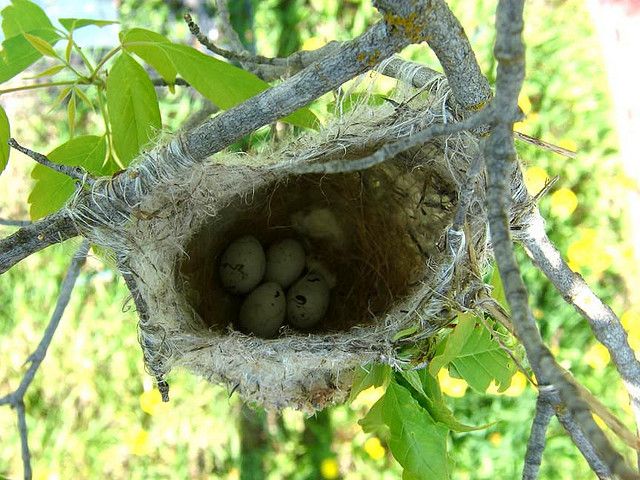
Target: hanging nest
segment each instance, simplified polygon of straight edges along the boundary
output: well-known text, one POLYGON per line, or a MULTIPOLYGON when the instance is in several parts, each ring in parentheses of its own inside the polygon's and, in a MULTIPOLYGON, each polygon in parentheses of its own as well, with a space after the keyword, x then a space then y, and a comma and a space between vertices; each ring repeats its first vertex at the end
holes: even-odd
MULTIPOLYGON (((150 315, 138 325, 147 369, 160 380, 174 367, 183 367, 215 383, 221 383, 247 400, 272 408, 294 407, 308 412, 347 398, 355 371, 374 361, 399 367, 425 360, 406 355, 406 345, 422 345, 454 318, 453 309, 472 308, 477 291, 484 286, 477 274, 486 259, 486 213, 483 206, 484 182, 481 177, 467 217, 465 236, 453 248, 448 233, 457 205, 458 193, 478 144, 472 135, 464 134, 438 139, 364 171, 326 175, 297 173, 302 166, 340 160, 345 162, 367 156, 387 144, 435 123, 456 120, 444 106, 449 94, 445 78, 439 78, 421 91, 404 91, 380 105, 370 106, 366 99, 319 132, 310 133, 253 154, 219 153, 204 163, 193 163, 178 176, 158 157, 153 188, 123 228, 93 224, 90 234, 97 242, 123 253, 150 315), (265 246, 286 238, 297 238, 310 258, 326 267, 333 279, 328 310, 323 320, 312 329, 303 331, 284 325, 275 338, 264 339, 239 330, 237 319, 241 299, 222 288, 219 276, 219 258, 232 240, 250 234, 265 246)), ((189 165, 186 155, 180 162, 189 165)))

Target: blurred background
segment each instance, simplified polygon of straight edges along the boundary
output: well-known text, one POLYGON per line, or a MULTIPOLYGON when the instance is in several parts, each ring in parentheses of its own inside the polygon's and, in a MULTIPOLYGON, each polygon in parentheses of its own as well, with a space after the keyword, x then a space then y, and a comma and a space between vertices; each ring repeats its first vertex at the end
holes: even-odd
MULTIPOLYGON (((26 397, 35 479, 101 478, 126 479, 186 478, 199 479, 396 479, 401 471, 382 440, 364 433, 357 422, 382 393, 373 389, 363 392, 352 405, 332 407, 310 418, 290 410, 277 413, 250 410, 224 388, 213 386, 179 370, 170 374, 172 401, 165 405, 144 370, 137 340, 136 318, 124 284, 113 267, 92 255, 83 271, 48 355, 26 397)), ((530 191, 538 192, 549 178, 560 178, 540 204, 551 236, 570 263, 621 316, 634 348, 640 350, 640 321, 638 209, 638 109, 633 105, 640 97, 631 88, 640 76, 631 56, 637 9, 622 2, 599 3, 574 0, 526 1, 527 78, 519 103, 527 117, 516 129, 578 153, 574 160, 526 145, 518 145, 530 191)), ((450 446, 455 479, 519 478, 536 396, 519 373, 506 392, 472 393, 463 381, 443 376, 442 386, 457 417, 467 424, 493 424, 485 430, 452 435, 450 446)), ((236 0, 230 4, 233 22, 248 49, 266 56, 286 56, 300 49, 316 49, 332 39, 345 40, 360 34, 379 17, 369 0, 236 0)), ((59 285, 78 242, 73 240, 34 255, 0 277, 0 396, 19 385, 25 359, 38 343, 57 298, 59 285)), ((604 348, 595 342, 585 322, 528 263, 519 250, 533 306, 545 338, 560 361, 632 427, 626 395, 604 348)), ((38 1, 50 16, 120 19, 122 29, 137 26, 161 32, 173 40, 193 43, 181 16, 188 9, 214 41, 218 35, 213 2, 187 1, 38 1)), ((48 111, 59 91, 52 88, 1 96, 11 122, 13 137, 37 151, 47 152, 70 137, 64 107, 48 111)), ((466 30, 485 74, 493 83, 496 65, 492 58, 494 1, 465 2, 454 0, 449 3, 466 30)), ((6 171, 0 177, 0 218, 28 219, 32 161, 14 151, 6 171)), ((551 424, 541 474, 542 479, 595 478, 554 419, 551 424)), ((0 478, 21 478, 20 445, 14 412, 0 408, 0 478)), ((175 94, 159 89, 164 126, 174 132, 203 102, 199 95, 177 88, 175 94)), ((118 26, 81 30, 76 39, 95 58, 117 43, 118 26)), ((438 68, 435 57, 425 45, 407 47, 402 56, 438 68)), ((77 112, 84 133, 102 134, 103 128, 96 113, 86 109, 77 112)), ((321 119, 329 118, 331 95, 311 105, 321 119)), ((384 95, 394 87, 394 81, 381 77, 374 88, 384 95)), ((5 236, 15 229, 0 226, 0 235, 5 236)), ((237 148, 250 147, 250 138, 237 148)))

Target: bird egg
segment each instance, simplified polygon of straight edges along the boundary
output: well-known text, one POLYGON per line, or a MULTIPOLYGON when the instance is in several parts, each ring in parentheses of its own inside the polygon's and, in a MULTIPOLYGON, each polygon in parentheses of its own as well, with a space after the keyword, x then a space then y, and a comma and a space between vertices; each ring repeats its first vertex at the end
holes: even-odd
POLYGON ((248 295, 241 306, 239 314, 239 320, 240 328, 247 333, 252 333, 258 337, 267 338, 273 338, 278 332, 280 327, 284 322, 286 311, 286 298, 283 290, 280 285, 274 282, 267 282, 259 286, 248 295))
POLYGON ((262 280, 266 269, 266 260, 263 248, 259 241, 253 236, 248 235, 239 238, 230 244, 224 252, 221 258, 219 269, 221 283, 226 290, 235 294, 242 294, 247 293, 254 289, 262 280))
POLYGON ((305 329, 312 327, 318 323, 325 315, 329 304, 330 294, 330 290, 328 285, 324 278, 319 274, 315 272, 309 272, 303 277, 291 286, 287 294, 287 317, 291 325, 298 328, 305 329))
POLYGON ((266 254, 266 267, 265 280, 275 282, 279 284, 284 288, 289 287, 301 274, 305 266, 305 252, 300 242, 294 239, 288 238, 274 244, 269 247, 266 254))

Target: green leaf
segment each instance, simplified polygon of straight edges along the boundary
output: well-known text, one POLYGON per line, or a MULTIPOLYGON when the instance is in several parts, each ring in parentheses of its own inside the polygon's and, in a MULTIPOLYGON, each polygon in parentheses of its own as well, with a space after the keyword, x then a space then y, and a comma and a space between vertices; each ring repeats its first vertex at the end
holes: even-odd
POLYGON ((349 397, 348 402, 352 402, 357 396, 361 392, 370 387, 386 386, 391 378, 391 367, 387 365, 377 363, 364 366, 356 371, 355 377, 349 397))
POLYGON ((77 18, 59 18, 58 20, 65 29, 70 32, 88 26, 93 26, 102 27, 114 24, 118 24, 120 21, 102 20, 91 19, 77 18))
POLYGON ((69 63, 70 62, 74 41, 71 35, 69 35, 67 43, 65 50, 65 58, 67 63, 69 63))
POLYGON ((93 102, 88 98, 81 88, 75 87, 74 87, 73 91, 76 96, 82 101, 93 110, 94 108, 93 102))
POLYGON ((60 72, 62 70, 66 68, 66 65, 56 65, 54 66, 49 68, 33 76, 27 78, 32 79, 41 78, 49 76, 53 76, 60 72))
POLYGON ((383 410, 384 395, 372 406, 367 414, 363 418, 358 421, 364 432, 370 434, 374 434, 381 438, 388 438, 389 430, 384 422, 382 414, 383 410))
POLYGON ((426 410, 420 406, 407 389, 391 381, 383 398, 382 411, 382 417, 390 432, 388 443, 395 459, 400 463, 411 478, 429 480, 450 479, 447 450, 447 441, 449 430, 445 425, 436 422, 426 410))
POLYGON ((428 370, 425 368, 418 371, 414 370, 410 371, 402 372, 402 376, 413 389, 412 394, 422 407, 426 409, 436 422, 439 422, 447 426, 451 430, 459 432, 466 432, 484 429, 493 424, 489 424, 478 426, 470 426, 462 423, 456 419, 453 413, 446 404, 441 392, 439 385, 436 379, 429 374, 428 370))
POLYGON ((47 29, 53 31, 54 27, 52 23, 42 8, 30 1, 26 0, 12 0, 12 4, 3 9, 0 13, 2 17, 2 28, 6 39, 8 39, 26 32, 31 32, 35 30, 47 29))
POLYGON ((157 71, 168 84, 174 84, 178 72, 167 50, 167 45, 171 45, 171 42, 165 37, 159 34, 145 29, 136 28, 127 31, 121 35, 121 42, 124 50, 128 52, 136 54, 157 71))
POLYGON ((52 103, 52 105, 50 109, 49 109, 47 113, 50 113, 58 107, 64 100, 69 94, 73 88, 72 86, 69 86, 62 89, 52 103))
POLYGON ((490 284, 493 288, 491 296, 508 312, 510 311, 508 302, 507 302, 505 293, 497 265, 494 265, 494 267, 491 279, 490 284))
POLYGON ((27 33, 22 34, 33 47, 35 49, 44 56, 55 58, 59 58, 56 52, 50 44, 44 39, 34 35, 27 33))
POLYGON ((143 67, 136 62, 129 54, 123 51, 114 64, 107 79, 106 91, 109 120, 111 126, 114 146, 119 158, 125 166, 138 154, 143 146, 149 142, 161 127, 161 119, 156 92, 152 83, 143 67))
POLYGON ((8 143, 10 136, 10 124, 8 118, 4 109, 0 105, 0 174, 6 167, 8 161, 10 150, 8 143))
MULTIPOLYGON (((30 215, 32 220, 36 220, 56 211, 64 205, 74 192, 75 188, 75 182, 67 176, 38 164, 33 168, 32 175, 36 182, 27 200, 30 204, 30 215)), ((60 164, 74 166, 81 166, 94 175, 104 175, 103 166, 106 155, 107 147, 105 138, 98 136, 80 136, 66 142, 49 153, 48 158, 52 161, 60 164)))
MULTIPOLYGON (((173 43, 161 35, 142 29, 134 29, 122 34, 121 41, 124 49, 139 56, 157 70, 166 81, 171 84, 175 82, 176 73, 179 73, 189 84, 221 109, 228 109, 269 88, 270 85, 249 72, 205 54, 191 47, 173 43)), ((316 128, 317 117, 307 108, 303 108, 284 118, 286 122, 306 128, 316 128)))
MULTIPOLYGON (((489 330, 482 325, 476 325, 459 350, 457 356, 451 363, 460 376, 476 391, 485 392, 493 379, 497 383, 500 392, 509 387, 511 379, 516 370, 516 366, 514 362, 493 338, 489 330)), ((469 318, 466 322, 472 322, 469 318)))
POLYGON ((459 315, 457 325, 444 341, 444 349, 436 355, 431 361, 429 365, 429 371, 432 376, 436 377, 440 369, 449 363, 457 357, 472 334, 476 324, 476 316, 472 313, 468 312, 459 315))
MULTIPOLYGON (((18 35, 4 40, 2 44, 3 49, 0 55, 0 84, 12 78, 24 70, 42 57, 41 53, 33 47, 23 35, 18 35)), ((56 32, 51 30, 33 30, 30 33, 46 41, 51 44, 55 44, 60 38, 56 32)))

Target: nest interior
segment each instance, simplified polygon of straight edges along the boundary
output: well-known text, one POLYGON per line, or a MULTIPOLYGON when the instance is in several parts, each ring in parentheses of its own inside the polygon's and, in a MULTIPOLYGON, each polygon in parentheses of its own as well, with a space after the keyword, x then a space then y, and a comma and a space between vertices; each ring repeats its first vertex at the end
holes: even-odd
POLYGON ((223 332, 230 326, 234 328, 242 298, 226 292, 222 287, 218 273, 219 257, 231 241, 243 235, 252 234, 265 246, 286 238, 295 238, 303 244, 308 257, 324 266, 334 281, 328 311, 323 320, 308 333, 333 332, 343 331, 355 326, 371 325, 424 277, 426 262, 441 253, 442 245, 437 244, 450 217, 454 188, 432 170, 416 167, 409 172, 402 166, 402 159, 391 164, 361 172, 326 176, 314 174, 291 176, 253 192, 250 198, 238 198, 216 216, 205 222, 187 243, 185 256, 178 260, 179 281, 183 282, 187 298, 207 329, 223 332))

